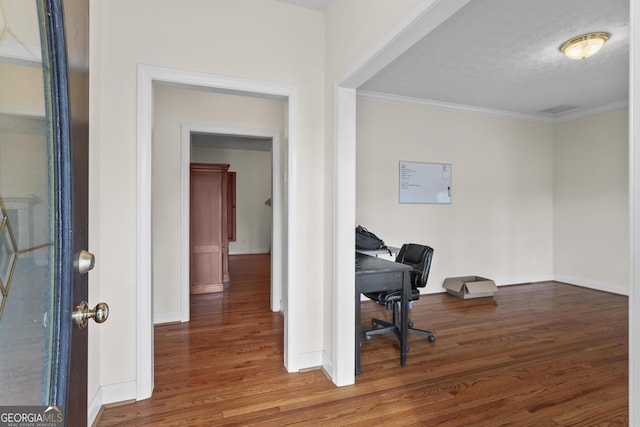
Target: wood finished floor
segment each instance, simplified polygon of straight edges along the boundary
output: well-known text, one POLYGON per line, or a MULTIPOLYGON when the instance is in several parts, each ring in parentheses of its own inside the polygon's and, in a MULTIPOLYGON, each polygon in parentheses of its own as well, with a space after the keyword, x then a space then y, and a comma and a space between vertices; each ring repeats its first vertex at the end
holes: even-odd
MULTIPOLYGON (((104 408, 94 426, 282 426, 286 425, 357 426, 605 426, 628 425, 628 370, 627 297, 551 282, 501 287, 494 298, 463 300, 444 294, 424 295, 409 313, 416 326, 430 329, 438 336, 435 344, 412 334, 407 367, 399 367, 398 345, 392 336, 377 336, 371 341, 362 340, 362 374, 353 386, 336 388, 321 369, 289 374, 283 368, 283 317, 269 311, 269 257, 264 255, 230 257, 231 286, 222 294, 193 296, 189 323, 161 325, 155 327, 155 388, 153 396, 147 400, 104 408)), ((389 313, 375 303, 365 302, 362 308, 363 325, 369 324, 371 317, 388 317, 389 313)))

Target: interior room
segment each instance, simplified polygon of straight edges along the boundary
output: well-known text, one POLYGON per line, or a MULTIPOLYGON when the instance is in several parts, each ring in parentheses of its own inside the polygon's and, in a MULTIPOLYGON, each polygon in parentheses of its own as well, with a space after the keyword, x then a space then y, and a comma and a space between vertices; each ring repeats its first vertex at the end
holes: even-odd
MULTIPOLYGON (((572 213, 561 211, 553 199, 564 186, 569 191, 582 184, 555 180, 553 175, 570 167, 574 175, 590 165, 577 165, 570 160, 574 133, 584 131, 567 123, 555 123, 551 112, 532 120, 534 113, 560 105, 558 99, 514 116, 491 115, 492 110, 509 110, 505 105, 478 105, 464 111, 451 111, 452 104, 462 104, 462 100, 440 100, 438 106, 397 102, 406 94, 384 102, 372 95, 373 78, 394 58, 468 3, 421 2, 410 7, 408 2, 394 2, 379 8, 368 8, 357 2, 333 2, 323 11, 276 2, 252 4, 258 16, 269 16, 269 20, 248 19, 241 6, 230 2, 213 14, 215 22, 206 24, 211 38, 224 33, 227 44, 207 46, 216 50, 216 55, 188 56, 184 46, 201 46, 203 36, 185 31, 178 47, 174 40, 152 29, 132 44, 124 28, 135 28, 135 17, 145 13, 145 5, 126 5, 131 13, 123 20, 116 5, 99 3, 94 9, 96 40, 101 49, 99 74, 118 75, 144 65, 150 81, 206 87, 210 91, 258 94, 268 92, 286 100, 284 139, 288 154, 282 164, 288 179, 284 192, 289 204, 282 216, 286 229, 283 293, 285 325, 285 367, 291 372, 320 365, 338 386, 353 384, 353 302, 347 290, 353 282, 353 265, 348 262, 353 246, 353 227, 362 222, 393 244, 401 244, 413 231, 387 221, 387 213, 380 215, 370 192, 383 192, 396 201, 397 160, 415 160, 410 144, 421 146, 420 161, 449 162, 453 164, 452 205, 432 208, 391 204, 395 214, 428 209, 429 218, 452 226, 457 217, 463 223, 454 233, 426 228, 414 237, 430 241, 437 249, 432 278, 426 292, 442 292, 440 281, 445 277, 464 274, 487 274, 500 285, 559 278, 611 291, 630 292, 627 266, 630 259, 626 239, 625 187, 624 154, 626 97, 606 100, 607 105, 623 102, 599 118, 614 132, 613 157, 601 181, 608 186, 620 185, 605 209, 615 225, 614 234, 602 230, 602 244, 621 251, 607 277, 582 272, 571 255, 573 250, 555 251, 568 243, 555 229, 572 213), (361 181, 369 178, 361 160, 363 143, 380 145, 392 139, 402 154, 385 167, 385 183, 368 191, 361 181), (321 249, 308 256, 300 250, 319 235, 324 236, 321 249), (242 30, 246 34, 262 34, 256 46, 245 37, 234 39, 227 37, 242 30), (122 64, 124 44, 127 67, 111 67, 109 58, 117 56, 122 64), (420 32, 401 32, 424 17, 420 32), (114 32, 108 23, 117 19, 121 32, 114 32), (162 43, 164 55, 153 55, 154 47, 162 43), (485 156, 480 144, 490 144, 491 156, 485 156), (477 209, 476 216, 466 215, 466 209, 477 209), (555 146, 555 141, 566 141, 567 147, 555 146), (278 50, 264 47, 274 42, 278 50), (279 86, 265 88, 264 81, 279 86), (323 289, 319 305, 317 288, 323 289), (425 128, 425 121, 439 124, 425 128), (401 40, 400 33, 414 41, 401 40)), ((128 73, 115 99, 99 85, 94 89, 102 94, 95 117, 101 140, 135 140, 135 122, 120 113, 123 98, 135 105, 135 88, 142 81, 128 73), (106 125, 118 117, 123 120, 117 129, 106 125)), ((134 366, 116 369, 113 360, 102 360, 102 379, 91 383, 105 391, 118 389, 121 396, 143 397, 126 386, 142 383, 134 366)), ((104 264, 112 263, 114 235, 100 233, 94 237, 105 253, 104 264)), ((105 180, 97 179, 98 205, 111 206, 105 180)), ((174 17, 193 17, 188 11, 154 6, 157 13, 174 17)), ((547 47, 553 52, 574 33, 565 28, 567 34, 547 47)), ((579 207, 578 219, 588 224, 594 220, 579 207)), ((96 330, 103 345, 109 345, 110 333, 96 330)), ((111 282, 113 273, 105 270, 98 281, 111 282)), ((102 172, 109 168, 104 155, 100 159, 102 172)), ((114 291, 100 286, 106 300, 114 291)), ((135 349, 135 336, 125 340, 135 349)), ((596 147, 588 158, 599 157, 596 147)), ((112 151, 101 143, 101 150, 112 151)))
MULTIPOLYGON (((493 262, 514 258, 507 265, 491 267, 499 285, 534 282, 546 277, 626 294, 629 268, 625 263, 628 245, 627 142, 625 48, 613 54, 607 64, 619 63, 619 71, 606 74, 620 77, 607 79, 610 89, 599 91, 605 97, 593 97, 589 108, 584 83, 571 90, 569 82, 577 81, 576 61, 566 61, 558 49, 563 42, 551 43, 547 38, 555 27, 559 33, 551 38, 570 39, 560 35, 576 25, 577 16, 569 8, 563 13, 550 3, 547 10, 541 4, 516 12, 504 4, 492 11, 472 1, 370 78, 358 84, 356 186, 356 220, 396 246, 410 238, 431 241, 445 252, 444 266, 434 263, 434 274, 439 275, 431 288, 441 292, 441 281, 452 273, 439 273, 439 267, 460 276, 476 273, 462 271, 475 263, 482 276, 493 262), (385 200, 397 200, 397 162, 413 159, 417 151, 425 162, 452 163, 452 205, 437 206, 387 205, 385 200), (592 169, 602 169, 598 164, 589 165, 588 157, 599 163, 612 135, 617 135, 616 154, 606 154, 613 177, 609 184, 594 186, 592 169), (614 256, 611 275, 597 279, 600 263, 578 249, 597 241, 610 248, 604 256, 614 256), (607 145, 580 144, 579 162, 571 150, 576 144, 599 136, 591 131, 604 125, 607 145), (457 175, 454 159, 464 157, 469 163, 469 174, 457 175), (605 208, 612 217, 605 231, 597 215, 605 208), (558 101, 570 91, 583 108, 558 101), (552 11, 544 23, 532 23, 545 10, 552 11), (512 47, 515 39, 526 41, 520 49, 512 47), (414 221, 425 224, 417 232, 412 225, 414 221), (462 191, 464 201, 456 201, 456 191, 462 191), (525 96, 528 87, 535 88, 531 96, 525 96), (542 85, 546 70, 550 80, 542 85), (387 218, 403 218, 398 224, 387 218), (523 69, 536 69, 532 76, 523 69), (401 229, 405 236, 395 240, 401 229), (370 143, 375 149, 366 151, 370 143), (366 114, 375 114, 373 121, 366 114)), ((610 11, 613 21, 624 15, 625 4, 619 3, 620 9, 610 11)), ((335 260, 338 265, 345 254, 335 260)))
MULTIPOLYGON (((554 0, 219 0, 215 1, 95 0, 89 1, 89 66, 88 239, 96 264, 88 276, 89 306, 105 300, 109 305, 109 321, 88 327, 87 425, 94 423, 105 409, 130 404, 153 412, 152 395, 159 392, 157 362, 180 358, 153 334, 163 324, 174 338, 189 327, 193 308, 189 291, 189 166, 191 162, 235 164, 250 183, 242 193, 243 215, 228 253, 235 255, 269 254, 269 310, 263 319, 279 349, 268 352, 279 385, 301 386, 281 405, 266 401, 250 408, 226 407, 217 416, 241 417, 243 409, 273 420, 311 395, 345 397, 371 386, 374 375, 357 376, 356 305, 368 316, 390 315, 355 292, 354 227, 362 224, 395 248, 414 241, 435 249, 429 278, 411 318, 438 328, 451 318, 431 319, 420 307, 466 314, 482 304, 449 296, 442 284, 447 278, 473 275, 492 279, 500 292, 562 282, 597 307, 599 294, 629 301, 615 305, 628 314, 628 372, 628 424, 639 422, 638 390, 640 378, 637 295, 640 284, 640 165, 638 57, 640 12, 634 0, 554 0), (407 163, 447 165, 448 195, 438 203, 403 203, 401 166, 407 163), (586 59, 569 59, 563 44, 581 36, 576 42, 601 49, 586 59), (326 387, 304 397, 305 377, 326 387), (251 149, 228 148, 246 143, 257 144, 251 149)), ((41 107, 15 111, 5 102, 15 91, 0 81, 0 126, 12 115, 44 117, 41 107)), ((565 294, 552 292, 536 306, 511 307, 514 313, 537 313, 565 294)), ((5 70, 16 43, 0 32, 0 67, 5 70)), ((254 378, 242 377, 240 361, 228 371, 244 388, 254 378)), ((207 382, 198 401, 213 405, 217 395, 207 382)), ((389 341, 375 337, 370 355, 379 356, 389 341)), ((414 359, 427 363, 438 354, 413 350, 414 359)), ((411 381, 410 375, 394 361, 396 380, 411 381)), ((218 299, 211 310, 228 310, 218 299)), ((237 359, 248 363, 241 347, 237 359)), ((200 380, 209 381, 204 366, 200 380)), ((459 393, 446 389, 448 399, 459 393)))

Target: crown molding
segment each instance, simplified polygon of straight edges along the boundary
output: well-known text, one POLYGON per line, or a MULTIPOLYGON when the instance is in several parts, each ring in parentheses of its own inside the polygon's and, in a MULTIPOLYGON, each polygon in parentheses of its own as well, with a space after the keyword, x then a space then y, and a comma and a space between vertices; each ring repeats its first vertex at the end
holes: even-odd
POLYGON ((543 117, 536 115, 517 113, 502 110, 459 104, 450 103, 432 100, 424 99, 366 91, 358 91, 357 95, 359 99, 371 100, 384 102, 395 103, 410 105, 417 105, 452 112, 458 112, 486 116, 503 117, 521 120, 548 123, 553 123, 553 118, 549 117, 543 117))
POLYGON ((569 113, 555 115, 541 114, 529 114, 519 113, 496 109, 444 102, 389 94, 377 92, 357 90, 357 95, 358 99, 368 100, 409 105, 415 105, 447 111, 486 116, 500 117, 526 121, 553 124, 562 123, 584 118, 626 107, 628 106, 628 100, 623 100, 590 109, 573 110, 569 113))

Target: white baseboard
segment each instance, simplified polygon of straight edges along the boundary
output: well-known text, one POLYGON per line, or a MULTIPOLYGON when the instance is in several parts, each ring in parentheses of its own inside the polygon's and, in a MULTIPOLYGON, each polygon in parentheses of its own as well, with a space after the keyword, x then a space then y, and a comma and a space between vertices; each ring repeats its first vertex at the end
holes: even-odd
POLYGON ((99 413, 102 406, 102 390, 100 387, 94 396, 88 403, 87 418, 87 426, 92 426, 96 419, 99 413))
POLYGON ((257 254, 266 254, 270 253, 270 248, 266 248, 246 249, 234 249, 230 248, 229 251, 229 255, 236 255, 257 254))
MULTIPOLYGON (((535 276, 512 278, 507 280, 499 278, 494 279, 498 287, 540 282, 555 281, 569 284, 577 286, 617 294, 629 296, 630 290, 622 286, 615 284, 599 282, 589 280, 580 278, 559 275, 555 276, 548 276, 535 276)), ((433 285, 425 288, 421 290, 421 294, 433 294, 446 292, 446 290, 439 286, 433 285)), ((370 300, 361 294, 361 301, 368 301, 370 300)))
POLYGON ((554 277, 555 281, 561 282, 573 285, 597 290, 621 295, 630 296, 630 289, 616 284, 599 282, 578 278, 567 276, 558 275, 554 277))
POLYGON ((131 381, 131 382, 102 386, 98 390, 94 396, 90 401, 88 405, 87 418, 87 425, 91 426, 96 419, 103 405, 111 403, 121 402, 131 400, 136 400, 137 394, 137 388, 136 381, 131 381))
POLYGON ((304 353, 298 355, 298 364, 299 370, 303 370, 323 366, 323 357, 324 351, 314 351, 316 352, 304 353))
POLYGON ((322 364, 321 366, 323 370, 324 370, 328 377, 333 379, 333 365, 331 357, 325 352, 323 350, 322 355, 322 364))
POLYGON ((181 322, 181 312, 169 312, 167 313, 154 313, 153 317, 153 321, 154 325, 166 323, 170 323, 181 322))
POLYGON ((511 277, 506 279, 498 277, 493 279, 498 287, 503 286, 508 286, 524 284, 533 283, 552 281, 554 280, 553 275, 536 275, 538 276, 533 276, 511 277))

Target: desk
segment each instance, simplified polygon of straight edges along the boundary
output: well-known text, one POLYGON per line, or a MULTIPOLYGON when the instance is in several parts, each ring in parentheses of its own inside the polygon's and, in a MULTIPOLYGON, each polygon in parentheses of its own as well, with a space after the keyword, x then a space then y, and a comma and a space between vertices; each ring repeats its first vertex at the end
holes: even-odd
POLYGON ((367 255, 375 256, 382 255, 388 255, 392 256, 397 255, 400 249, 401 248, 390 246, 388 246, 384 249, 375 249, 371 250, 365 249, 356 249, 357 252, 367 255))
POLYGON ((408 348, 407 335, 407 304, 410 298, 411 291, 410 276, 411 267, 407 265, 390 261, 356 252, 355 267, 355 375, 360 376, 360 352, 361 328, 361 319, 360 294, 364 292, 370 292, 402 289, 401 315, 400 348, 400 362, 402 366, 406 365, 408 348))

